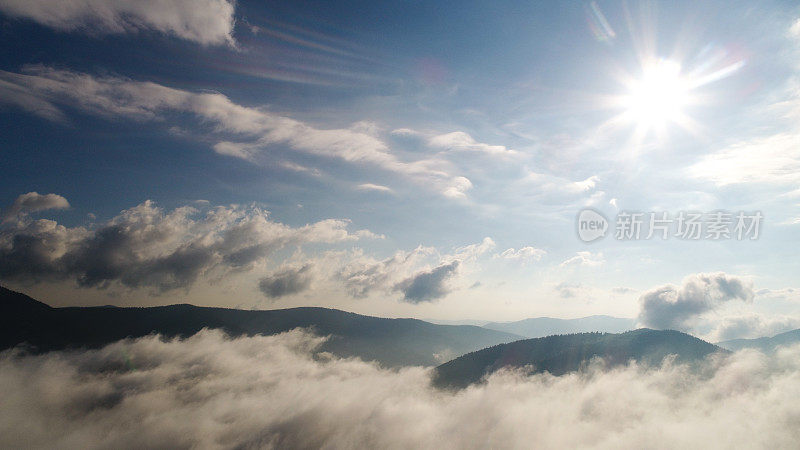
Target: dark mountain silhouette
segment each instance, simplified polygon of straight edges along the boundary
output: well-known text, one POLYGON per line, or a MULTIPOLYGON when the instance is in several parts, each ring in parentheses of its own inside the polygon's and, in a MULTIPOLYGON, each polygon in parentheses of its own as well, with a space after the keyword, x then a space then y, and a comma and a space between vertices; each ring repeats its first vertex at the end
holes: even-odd
POLYGON ((24 342, 30 351, 39 352, 71 348, 96 347, 128 337, 138 337, 156 333, 169 337, 188 337, 205 328, 221 329, 233 336, 278 333, 300 327, 314 329, 318 334, 333 336, 321 349, 343 357, 355 356, 367 360, 375 360, 388 367, 408 365, 435 365, 454 356, 496 344, 518 340, 519 336, 474 326, 459 326, 437 325, 414 319, 391 319, 366 316, 333 309, 310 307, 256 311, 203 307, 185 304, 143 308, 113 307, 76 307, 52 308, 25 295, 0 287, 0 349, 8 349, 24 342))
POLYGON ((523 340, 491 347, 464 355, 437 367, 433 379, 434 385, 444 388, 462 388, 479 381, 486 375, 502 368, 519 368, 530 367, 529 373, 549 372, 555 376, 582 369, 593 357, 601 357, 607 367, 625 364, 632 360, 645 364, 658 364, 669 355, 676 355, 676 362, 692 362, 703 358, 711 353, 727 351, 714 345, 678 331, 660 331, 648 329, 639 329, 619 334, 599 333, 584 333, 523 340))
POLYGON ((800 343, 800 328, 770 337, 764 337, 752 339, 738 339, 719 342, 716 345, 732 351, 735 351, 747 348, 752 348, 767 352, 771 352, 780 346, 790 345, 800 343))
POLYGON ((620 318, 604 315, 595 315, 576 319, 562 319, 546 317, 532 318, 511 322, 491 322, 482 326, 486 328, 511 333, 531 338, 545 337, 553 335, 590 332, 597 332, 618 333, 635 329, 636 319, 620 318))

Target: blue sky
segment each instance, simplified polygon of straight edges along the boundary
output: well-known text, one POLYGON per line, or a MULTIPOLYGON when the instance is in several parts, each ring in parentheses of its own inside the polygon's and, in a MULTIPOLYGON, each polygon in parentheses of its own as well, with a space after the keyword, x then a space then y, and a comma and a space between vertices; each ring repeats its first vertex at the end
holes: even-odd
POLYGON ((524 2, 272 2, 226 1, 62 2, 1 0, 0 7, 0 130, 4 175, 0 181, 2 282, 57 304, 153 305, 179 302, 257 308, 321 305, 386 316, 503 320, 543 315, 570 317, 600 314, 647 318, 648 296, 669 285, 663 300, 676 325, 711 337, 751 336, 800 326, 796 287, 800 185, 799 73, 800 9, 790 2, 524 2), (589 206, 613 220, 619 212, 762 211, 764 219, 759 240, 615 240, 612 235, 588 245, 577 238, 575 216, 589 206), (680 315, 701 303, 691 318, 680 315), (748 292, 726 289, 733 283, 748 292))

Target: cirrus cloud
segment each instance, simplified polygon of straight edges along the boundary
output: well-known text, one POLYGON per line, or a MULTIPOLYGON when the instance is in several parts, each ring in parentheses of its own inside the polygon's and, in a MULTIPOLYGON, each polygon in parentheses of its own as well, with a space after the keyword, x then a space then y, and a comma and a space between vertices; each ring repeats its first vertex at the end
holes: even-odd
POLYGON ((28 19, 60 31, 82 31, 94 34, 113 34, 132 33, 144 30, 151 30, 171 35, 205 45, 235 44, 233 36, 235 2, 230 0, 64 0, 57 1, 41 0, 0 0, 0 11, 9 16, 28 19))
POLYGON ((37 66, 28 66, 20 73, 0 71, 0 102, 9 103, 51 120, 68 121, 61 105, 110 119, 130 119, 144 121, 165 121, 177 113, 189 113, 202 122, 214 125, 209 138, 216 141, 212 146, 217 153, 257 164, 270 157, 269 149, 277 145, 287 146, 292 150, 322 158, 334 158, 356 166, 368 166, 399 175, 432 189, 449 198, 463 199, 473 185, 467 177, 450 173, 453 169, 447 161, 434 157, 423 158, 410 161, 401 160, 378 135, 376 126, 361 121, 347 128, 322 129, 301 121, 273 113, 263 108, 245 106, 235 103, 223 94, 181 90, 150 82, 135 81, 119 77, 95 77, 88 74, 37 66))

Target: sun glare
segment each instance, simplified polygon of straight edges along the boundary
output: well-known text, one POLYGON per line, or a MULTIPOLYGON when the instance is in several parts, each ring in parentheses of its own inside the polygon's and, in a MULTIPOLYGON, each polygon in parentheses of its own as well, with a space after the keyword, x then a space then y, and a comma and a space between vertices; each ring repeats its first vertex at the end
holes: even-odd
POLYGON ((689 85, 681 76, 681 65, 671 60, 659 60, 644 69, 641 79, 631 82, 629 94, 623 100, 625 108, 633 120, 646 129, 655 128, 662 128, 669 122, 679 121, 683 113, 683 109, 689 102, 689 85))
POLYGON ((707 45, 694 59, 696 61, 694 69, 686 70, 678 60, 652 57, 641 59, 641 68, 638 76, 621 71, 619 80, 625 89, 623 93, 612 96, 608 105, 619 112, 603 125, 615 128, 626 128, 633 125, 634 130, 629 142, 634 148, 638 148, 652 137, 656 142, 665 140, 673 126, 696 136, 703 136, 703 127, 689 115, 689 109, 709 102, 709 97, 700 93, 701 87, 728 77, 735 73, 745 65, 745 61, 736 54, 725 49, 707 45))

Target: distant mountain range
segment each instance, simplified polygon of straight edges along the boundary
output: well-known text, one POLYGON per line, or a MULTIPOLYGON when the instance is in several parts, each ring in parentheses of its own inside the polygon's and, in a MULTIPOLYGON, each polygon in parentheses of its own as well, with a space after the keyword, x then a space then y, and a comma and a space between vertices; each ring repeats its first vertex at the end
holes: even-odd
POLYGON ((76 307, 52 308, 25 295, 0 287, 0 349, 7 349, 24 342, 34 351, 38 352, 68 348, 97 347, 128 337, 137 337, 158 333, 168 337, 193 335, 203 328, 220 328, 232 336, 281 333, 298 327, 313 328, 318 334, 332 336, 320 349, 344 357, 354 356, 367 360, 374 360, 388 367, 415 365, 433 366, 457 356, 489 346, 519 340, 521 336, 474 326, 437 325, 414 319, 391 319, 366 316, 333 309, 311 307, 258 311, 203 307, 185 304, 146 308, 100 307, 76 307))
POLYGON ((798 329, 776 335, 772 337, 764 337, 752 339, 738 339, 719 342, 717 345, 732 351, 736 351, 747 348, 754 348, 762 351, 769 352, 774 351, 778 346, 790 345, 800 343, 800 329, 798 329))
POLYGON ((599 333, 585 333, 553 336, 524 340, 498 345, 464 355, 437 367, 434 376, 434 385, 444 388, 463 388, 502 368, 519 368, 530 367, 529 373, 549 372, 555 376, 581 369, 594 357, 600 357, 608 367, 624 364, 631 360, 646 364, 659 364, 667 355, 676 355, 676 362, 690 362, 699 360, 712 353, 727 351, 715 345, 678 331, 660 331, 648 329, 640 329, 619 334, 599 333))
POLYGON ((565 334, 589 332, 595 332, 618 333, 635 329, 636 323, 635 319, 613 317, 605 315, 596 315, 577 319, 562 319, 545 317, 533 318, 512 322, 490 322, 483 325, 484 328, 511 333, 531 338, 535 338, 561 334, 565 334))
POLYGON ((421 319, 430 323, 445 325, 466 325, 483 326, 491 321, 486 320, 482 320, 466 319, 458 320, 436 319, 427 319, 421 319))
POLYGON ((373 317, 327 308, 306 307, 274 310, 243 310, 194 306, 186 304, 144 308, 114 307, 74 307, 54 308, 22 294, 0 287, 0 351, 22 344, 31 352, 84 348, 95 348, 128 337, 138 337, 158 333, 166 337, 187 337, 205 328, 221 329, 232 336, 281 333, 296 328, 306 328, 331 338, 319 349, 343 357, 357 357, 389 367, 416 365, 434 366, 443 362, 434 372, 434 383, 439 387, 460 388, 479 381, 486 375, 504 367, 518 368, 530 366, 532 372, 548 372, 558 375, 583 368, 592 357, 601 357, 608 366, 624 364, 633 359, 646 364, 658 364, 668 355, 676 355, 678 362, 695 361, 715 352, 753 348, 770 351, 778 346, 800 342, 800 329, 768 338, 731 340, 714 345, 680 332, 643 329, 615 334, 595 331, 623 330, 633 325, 633 320, 603 316, 569 319, 538 318, 506 323, 490 323, 482 327, 470 325, 438 325, 415 319, 393 319, 373 317), (572 330, 591 330, 595 332, 567 334, 572 330), (550 333, 548 337, 522 338, 550 333))

